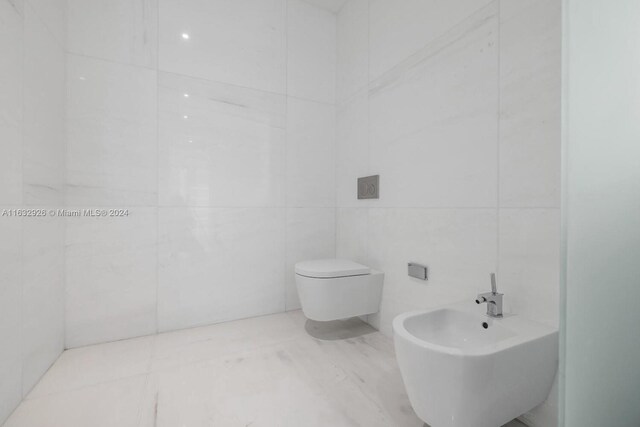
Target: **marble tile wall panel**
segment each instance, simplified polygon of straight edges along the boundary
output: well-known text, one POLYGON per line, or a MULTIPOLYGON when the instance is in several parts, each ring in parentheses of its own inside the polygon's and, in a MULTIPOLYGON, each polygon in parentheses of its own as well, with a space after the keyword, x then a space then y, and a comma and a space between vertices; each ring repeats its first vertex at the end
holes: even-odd
POLYGON ((286 98, 282 95, 160 72, 159 87, 159 203, 164 206, 207 206, 211 207, 270 206, 285 206, 286 98))
POLYGON ((159 70, 278 93, 286 93, 286 0, 159 0, 159 70))
POLYGON ((335 106, 328 104, 309 101, 289 97, 288 102, 287 127, 287 207, 335 207, 335 123, 336 119, 335 106))
POLYGON ((187 207, 183 208, 159 208, 159 254, 158 319, 160 331, 165 331, 284 311, 285 252, 284 208, 212 208, 187 207))
POLYGON ((332 104, 335 100, 336 82, 336 16, 330 12, 316 7, 300 0, 288 0, 287 20, 288 24, 287 37, 287 92, 290 96, 332 104))
POLYGON ((67 47, 69 52, 81 55, 108 60, 125 64, 151 68, 157 68, 158 46, 158 0, 68 0, 68 18, 67 47))
POLYGON ((67 205, 84 207, 153 206, 157 201, 157 72, 152 70, 69 54, 67 65, 68 102, 67 107, 67 205))
POLYGON ((157 331, 156 313, 157 283, 157 207, 129 208, 129 216, 117 217, 66 217, 66 344, 68 348, 138 336, 152 334, 157 331))
POLYGON ((27 3, 25 11, 24 94, 23 188, 23 200, 26 205, 41 206, 45 205, 60 206, 64 204, 65 188, 65 160, 66 138, 65 126, 66 80, 66 57, 64 49, 55 39, 31 5, 27 3))
POLYGON ((514 0, 501 2, 501 50, 500 91, 501 100, 500 125, 500 204, 504 207, 560 207, 560 141, 561 137, 560 112, 561 66, 561 22, 560 3, 552 0, 540 1, 514 0))

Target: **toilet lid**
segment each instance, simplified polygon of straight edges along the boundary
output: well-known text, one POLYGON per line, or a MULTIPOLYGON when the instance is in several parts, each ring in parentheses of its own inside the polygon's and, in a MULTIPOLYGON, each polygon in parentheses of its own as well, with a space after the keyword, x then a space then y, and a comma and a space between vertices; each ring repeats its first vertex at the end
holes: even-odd
POLYGON ((328 278, 345 277, 361 275, 365 275, 370 273, 370 268, 352 261, 340 259, 322 259, 320 260, 315 260, 299 262, 295 266, 295 270, 296 274, 313 278, 328 278))

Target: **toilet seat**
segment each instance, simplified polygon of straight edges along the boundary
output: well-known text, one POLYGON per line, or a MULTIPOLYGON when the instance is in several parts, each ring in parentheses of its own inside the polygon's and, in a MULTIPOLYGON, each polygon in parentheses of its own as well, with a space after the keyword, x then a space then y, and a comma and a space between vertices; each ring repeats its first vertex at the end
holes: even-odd
POLYGON ((349 277, 370 274, 371 270, 369 267, 349 260, 339 259, 323 259, 300 262, 295 265, 295 273, 306 277, 315 278, 328 278, 349 277))

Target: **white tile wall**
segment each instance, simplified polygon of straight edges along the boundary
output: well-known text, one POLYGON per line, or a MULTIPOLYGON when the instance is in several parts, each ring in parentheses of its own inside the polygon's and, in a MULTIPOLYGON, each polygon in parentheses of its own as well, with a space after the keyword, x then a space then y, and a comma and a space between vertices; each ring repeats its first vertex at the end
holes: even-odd
POLYGON ((357 178, 369 175, 370 153, 369 104, 368 90, 360 92, 347 102, 338 105, 336 119, 336 204, 343 207, 349 206, 353 207, 376 203, 356 199, 357 178))
POLYGON ((329 12, 311 5, 300 0, 288 0, 287 24, 287 92, 291 96, 329 103, 333 103, 335 99, 336 83, 336 16, 329 12))
POLYGON ((165 73, 161 73, 159 84, 159 174, 160 204, 164 206, 207 206, 211 207, 240 206, 284 206, 285 198, 286 96, 241 87, 165 73))
POLYGON ((64 219, 52 217, 42 218, 24 218, 23 223, 23 256, 22 325, 23 389, 24 395, 31 389, 64 349, 64 336, 65 332, 64 317, 65 304, 64 293, 64 219))
POLYGON ((346 3, 346 0, 303 0, 306 2, 319 8, 329 11, 333 13, 338 13, 346 3))
MULTIPOLYGON (((427 308, 472 299, 488 285, 489 272, 496 270, 496 248, 497 220, 494 209, 405 209, 374 208, 369 210, 367 238, 369 264, 385 273, 384 298, 403 304, 421 308, 427 308), (407 262, 416 262, 429 266, 429 282, 424 282, 407 276, 407 262)), ((374 321, 384 333, 390 334, 393 317, 399 313, 387 309, 374 321)))
POLYGON ((309 255, 334 256, 335 246, 330 231, 335 217, 335 115, 336 15, 297 0, 187 0, 90 1, 69 1, 68 105, 67 202, 70 207, 129 207, 139 216, 97 223, 71 218, 67 219, 68 346, 76 346, 280 311, 298 304, 289 273, 297 248, 309 255), (286 207, 310 210, 288 227, 286 207), (319 236, 318 240, 305 240, 307 236, 319 236), (155 51, 156 32, 159 51, 155 51))
MULTIPOLYGON (((559 123, 560 39, 558 2, 525 0, 437 2, 433 1, 349 0, 338 14, 337 181, 336 255, 355 259, 386 272, 381 311, 367 320, 389 336, 393 317, 403 312, 473 299, 477 292, 489 289, 489 272, 498 271, 498 287, 506 294, 506 310, 554 325, 558 323, 559 241, 558 199, 560 150, 559 123), (381 174, 380 200, 356 200, 356 177, 381 174), (405 265, 413 260, 429 266, 429 280, 424 282, 408 278, 405 265)), ((525 417, 532 426, 548 426, 556 418, 557 404, 550 402, 525 417)))
POLYGON ((559 325, 559 288, 560 248, 558 242, 560 231, 560 209, 500 209, 499 256, 499 272, 501 291, 509 297, 505 299, 507 312, 520 314, 551 325, 559 325))
POLYGON ((368 253, 369 225, 369 210, 366 208, 346 208, 340 207, 336 209, 336 255, 338 258, 349 259, 367 265, 369 262, 368 253))
MULTIPOLYGON (((22 250, 21 239, 22 227, 20 218, 8 218, 0 217, 0 233, 3 237, 0 241, 0 283, 0 336, 2 343, 0 347, 0 408, 0 422, 6 419, 22 398, 22 337, 21 314, 22 282, 21 278, 22 270, 22 250)), ((0 19, 5 19, 7 11, 4 5, 0 5, 0 19)), ((6 209, 3 205, 0 209, 6 209)))
POLYGON ((67 203, 71 206, 91 207, 144 206, 154 205, 157 201, 157 91, 156 72, 149 69, 118 64, 76 55, 68 55, 68 72, 67 76, 68 92, 67 115, 68 146, 67 157, 67 203))
POLYGON ((286 84, 286 0, 159 0, 160 5, 159 60, 159 70, 273 92, 284 93, 286 84), (189 35, 189 40, 182 38, 183 34, 189 35))
POLYGON ((370 168, 383 176, 381 205, 388 206, 451 207, 494 207, 497 199, 496 174, 498 130, 497 114, 498 106, 497 78, 498 70, 497 30, 498 26, 497 8, 491 6, 472 16, 418 53, 399 65, 373 84, 370 90, 370 168))
POLYGON ((287 128, 287 207, 335 207, 335 129, 336 111, 333 105, 289 97, 288 101, 287 128))
POLYGON ((492 3, 492 0, 458 0, 454 2, 444 2, 417 0, 405 0, 401 2, 389 0, 370 0, 370 61, 369 74, 371 79, 375 79, 402 61, 442 35, 480 9, 492 3))
POLYGON ((54 38, 60 46, 65 47, 65 38, 67 26, 67 0, 22 0, 24 4, 29 4, 33 9, 49 32, 54 38))
POLYGON ((64 83, 66 78, 65 73, 65 51, 53 38, 31 6, 27 5, 25 9, 24 70, 25 87, 24 92, 23 186, 24 194, 24 203, 30 205, 47 205, 60 206, 64 203, 65 163, 65 107, 66 96, 64 83))
MULTIPOLYGON (((389 272, 384 294, 397 306, 437 304, 457 298, 471 297, 486 285, 488 273, 497 269, 499 243, 500 269, 506 285, 514 287, 514 307, 530 312, 527 296, 517 290, 531 288, 530 283, 543 283, 546 306, 553 307, 543 317, 553 323, 557 286, 557 210, 538 209, 556 205, 525 190, 535 171, 543 187, 558 185, 552 166, 536 169, 538 158, 521 154, 522 170, 531 167, 529 176, 504 176, 498 161, 506 144, 526 153, 535 147, 525 129, 534 129, 538 141, 545 140, 539 150, 554 165, 560 157, 557 121, 550 124, 557 92, 559 37, 554 23, 560 16, 552 2, 509 2, 501 7, 500 3, 459 2, 444 7, 431 3, 406 2, 401 5, 381 0, 372 0, 369 5, 370 76, 374 78, 366 91, 357 91, 338 105, 337 190, 337 253, 364 260, 389 272), (357 201, 355 187, 356 176, 381 173, 381 200, 357 201), (408 261, 422 261, 432 267, 432 280, 417 287, 403 287, 408 261), (522 206, 536 209, 498 212, 498 195, 503 186, 520 190, 522 206), (418 33, 412 23, 420 17, 433 20, 436 15, 440 21, 418 33), (537 59, 542 73, 538 80, 530 78, 530 65, 537 59), (520 45, 534 52, 534 61, 517 49, 520 45), (477 237, 456 244, 458 234, 477 237), (443 287, 439 287, 438 270, 446 274, 443 287), (429 227, 435 227, 437 238, 433 242, 429 227), (513 82, 527 80, 526 89, 513 82), (385 46, 394 46, 394 52, 385 52, 385 46), (474 259, 483 260, 472 269, 474 259), (471 251, 463 262, 465 249, 471 251), (525 217, 511 218, 517 212, 525 217)), ((368 7, 357 0, 350 0, 338 15, 339 42, 348 46, 363 36, 368 7)), ((343 57, 339 56, 339 78, 352 75, 355 66, 343 57)), ((381 328, 388 330, 389 317, 383 314, 381 328)), ((507 151, 505 163, 517 162, 507 151)), ((511 206, 503 199, 501 206, 511 206)))
POLYGON ((22 120, 23 68, 23 20, 21 15, 5 0, 0 5, 0 50, 4 58, 0 63, 0 139, 2 143, 0 147, 0 203, 4 205, 18 205, 22 203, 22 120))
POLYGON ((72 217, 66 219, 66 344, 67 348, 137 336, 156 333, 157 251, 157 208, 132 208, 128 217, 97 218, 91 217, 72 217))
POLYGON ((77 54, 99 58, 132 65, 153 68, 157 67, 158 45, 158 0, 68 0, 68 16, 67 47, 69 52, 77 54))
POLYGON ((500 146, 500 206, 513 207, 560 207, 560 158, 558 151, 560 136, 560 79, 561 53, 558 45, 561 38, 560 2, 552 0, 539 1, 518 0, 501 2, 501 68, 500 91, 501 97, 500 146))
POLYGON ((161 208, 159 218, 160 241, 159 252, 158 322, 160 331, 165 331, 276 312, 284 311, 284 253, 285 247, 284 208, 190 208, 161 208))
POLYGON ((63 41, 59 36, 64 30, 64 3, 56 0, 48 2, 14 0, 0 2, 0 130, 0 286, 0 401, 0 425, 61 353, 64 342, 64 293, 63 288, 64 266, 64 228, 62 222, 54 218, 19 218, 3 210, 41 207, 50 208, 62 205, 64 192, 64 143, 65 63, 63 41))
POLYGON ((23 15, 24 7, 24 1, 26 0, 8 0, 8 5, 13 7, 15 11, 16 12, 20 15, 23 15))
POLYGON ((336 95, 337 101, 342 103, 359 90, 366 87, 369 81, 369 0, 349 0, 338 15, 337 22, 337 91, 336 95))

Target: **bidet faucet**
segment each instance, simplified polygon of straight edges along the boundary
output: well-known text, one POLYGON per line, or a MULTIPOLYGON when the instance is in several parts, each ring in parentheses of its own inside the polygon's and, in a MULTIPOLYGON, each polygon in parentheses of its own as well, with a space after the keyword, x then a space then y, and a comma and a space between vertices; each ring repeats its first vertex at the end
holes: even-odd
POLYGON ((491 273, 491 284, 492 292, 482 293, 477 296, 476 303, 479 304, 483 303, 487 303, 487 312, 486 314, 490 317, 502 317, 503 313, 503 294, 497 292, 497 289, 495 273, 491 273))

